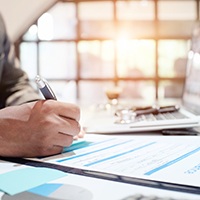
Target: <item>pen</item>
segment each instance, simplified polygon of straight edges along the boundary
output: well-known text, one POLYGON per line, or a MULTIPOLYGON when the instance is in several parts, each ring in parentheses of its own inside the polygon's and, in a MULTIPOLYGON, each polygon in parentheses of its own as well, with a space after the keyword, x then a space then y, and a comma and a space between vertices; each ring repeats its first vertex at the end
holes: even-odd
POLYGON ((57 100, 57 99, 53 91, 46 80, 41 77, 42 76, 37 75, 35 78, 35 81, 38 87, 46 100, 51 99, 57 100))

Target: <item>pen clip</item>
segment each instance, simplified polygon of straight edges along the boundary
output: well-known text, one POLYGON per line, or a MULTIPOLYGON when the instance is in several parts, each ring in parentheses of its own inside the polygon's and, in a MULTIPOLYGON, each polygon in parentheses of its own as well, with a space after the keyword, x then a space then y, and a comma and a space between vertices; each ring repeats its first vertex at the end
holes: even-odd
MULTIPOLYGON (((54 100, 57 100, 56 96, 53 91, 49 84, 45 79, 44 81, 46 86, 50 92, 53 97, 54 100)), ((48 98, 51 99, 53 98, 48 98)), ((47 99, 47 98, 46 97, 46 99, 47 99)))
POLYGON ((35 81, 38 87, 42 93, 46 100, 47 99, 52 99, 57 100, 57 99, 53 91, 47 81, 43 78, 38 75, 35 77, 35 81))

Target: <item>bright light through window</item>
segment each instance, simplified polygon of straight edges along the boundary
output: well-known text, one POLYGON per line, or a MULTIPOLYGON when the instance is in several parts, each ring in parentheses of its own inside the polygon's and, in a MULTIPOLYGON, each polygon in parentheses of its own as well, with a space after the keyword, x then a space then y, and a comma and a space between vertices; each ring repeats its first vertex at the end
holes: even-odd
POLYGON ((54 35, 53 31, 54 29, 53 24, 53 20, 52 16, 48 13, 43 14, 39 19, 38 22, 38 35, 40 40, 49 40, 53 39, 53 35, 54 35))
POLYGON ((36 25, 32 25, 29 29, 28 32, 32 35, 36 35, 37 33, 37 26, 36 25))
POLYGON ((119 39, 117 42, 117 57, 118 75, 121 77, 139 77, 150 76, 154 76, 155 72, 155 41, 151 40, 130 40, 123 38, 124 39, 119 39))
MULTIPOLYGON (((53 6, 38 18, 37 22, 33 24, 23 36, 19 46, 19 54, 22 66, 33 81, 35 74, 41 74, 56 86, 55 89, 56 94, 64 99, 69 95, 69 83, 73 83, 70 88, 70 93, 73 93, 73 98, 93 100, 96 98, 100 101, 105 95, 101 89, 107 84, 123 86, 124 90, 122 97, 151 99, 163 97, 174 97, 173 87, 176 85, 179 92, 184 83, 185 71, 185 64, 187 60, 191 42, 190 41, 191 36, 194 25, 199 19, 199 10, 197 0, 101 0, 87 0, 67 1, 58 0, 53 6), (181 83, 176 84, 177 80, 181 83), (71 90, 75 90, 74 94, 71 90)), ((190 60, 199 66, 199 55, 195 55, 190 60)))

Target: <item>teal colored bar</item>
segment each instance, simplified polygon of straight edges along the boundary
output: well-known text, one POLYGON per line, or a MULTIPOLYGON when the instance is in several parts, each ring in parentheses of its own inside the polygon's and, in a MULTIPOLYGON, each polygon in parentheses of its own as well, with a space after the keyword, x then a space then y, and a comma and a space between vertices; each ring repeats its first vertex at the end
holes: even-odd
POLYGON ((18 193, 26 191, 38 186, 65 176, 67 175, 67 174, 61 171, 47 168, 40 168, 29 167, 21 169, 20 169, 2 174, 0 174, 0 190, 10 195, 14 195, 18 193))

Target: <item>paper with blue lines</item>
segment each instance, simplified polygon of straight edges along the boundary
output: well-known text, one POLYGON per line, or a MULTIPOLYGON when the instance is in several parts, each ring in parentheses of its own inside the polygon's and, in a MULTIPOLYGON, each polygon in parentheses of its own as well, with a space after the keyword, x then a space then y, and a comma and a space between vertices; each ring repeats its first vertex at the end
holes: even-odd
POLYGON ((84 142, 79 147, 81 148, 73 148, 61 158, 49 160, 47 162, 55 163, 60 165, 109 173, 131 177, 134 177, 167 182, 189 185, 200 186, 200 137, 194 136, 128 136, 124 136, 94 135, 87 135, 84 142))

